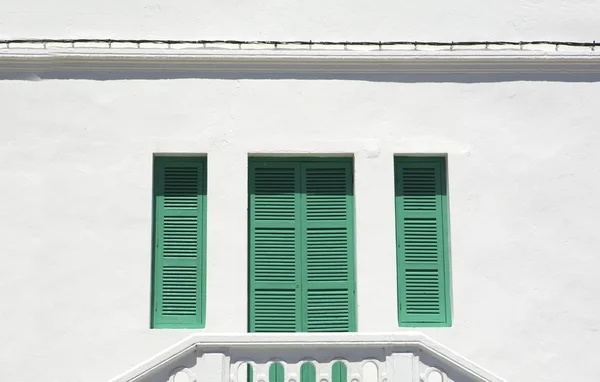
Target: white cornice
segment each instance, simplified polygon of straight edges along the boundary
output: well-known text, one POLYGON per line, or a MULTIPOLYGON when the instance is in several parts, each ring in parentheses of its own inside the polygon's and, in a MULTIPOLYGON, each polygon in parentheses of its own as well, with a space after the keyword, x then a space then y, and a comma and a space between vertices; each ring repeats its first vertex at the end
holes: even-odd
POLYGON ((361 50, 267 49, 181 49, 159 48, 152 49, 80 48, 28 49, 15 47, 0 49, 0 72, 32 73, 45 72, 88 72, 107 71, 134 72, 138 71, 220 73, 282 73, 373 74, 420 74, 431 73, 454 74, 497 74, 510 73, 561 74, 600 74, 600 51, 574 52, 508 50, 445 50, 426 51, 404 50, 361 50))

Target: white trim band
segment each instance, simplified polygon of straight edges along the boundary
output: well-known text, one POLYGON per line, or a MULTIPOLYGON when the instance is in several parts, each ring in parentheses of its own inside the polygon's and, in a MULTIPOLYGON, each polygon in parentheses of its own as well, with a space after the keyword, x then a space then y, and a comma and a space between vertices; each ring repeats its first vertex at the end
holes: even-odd
POLYGON ((316 73, 339 74, 385 74, 404 73, 411 74, 430 73, 453 74, 500 74, 504 73, 569 74, 600 74, 600 50, 581 53, 513 50, 497 51, 490 50, 468 51, 403 51, 291 50, 280 49, 270 50, 161 49, 72 48, 24 49, 0 49, 0 72, 33 73, 41 72, 108 71, 137 72, 135 71, 230 73, 316 73))

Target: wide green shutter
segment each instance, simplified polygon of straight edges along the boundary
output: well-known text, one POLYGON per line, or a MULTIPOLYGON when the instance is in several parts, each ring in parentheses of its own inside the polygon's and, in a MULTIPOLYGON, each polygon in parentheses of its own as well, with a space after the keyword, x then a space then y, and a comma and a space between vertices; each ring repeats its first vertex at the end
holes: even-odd
POLYGON ((300 260, 300 179, 299 165, 293 163, 251 162, 249 178, 250 198, 250 239, 250 328, 250 332, 295 332, 301 330, 300 321, 300 271, 297 266, 300 260))
POLYGON ((303 160, 251 159, 249 169, 249 240, 250 292, 249 331, 256 332, 356 331, 355 300, 353 211, 353 179, 351 159, 320 160, 303 160))
POLYGON ((397 236, 397 261, 399 322, 400 326, 451 326, 447 212, 447 204, 445 158, 396 157, 395 164, 396 214, 397 236))
POLYGON ((356 323, 354 311, 355 301, 354 276, 353 193, 353 184, 352 164, 350 160, 308 163, 302 164, 302 207, 303 211, 302 232, 303 295, 306 308, 306 320, 304 330, 310 332, 346 332, 355 330, 356 323))
POLYGON ((184 158, 166 157, 155 157, 154 166, 154 260, 152 328, 204 328, 205 312, 205 225, 206 193, 206 159, 197 157, 184 158))

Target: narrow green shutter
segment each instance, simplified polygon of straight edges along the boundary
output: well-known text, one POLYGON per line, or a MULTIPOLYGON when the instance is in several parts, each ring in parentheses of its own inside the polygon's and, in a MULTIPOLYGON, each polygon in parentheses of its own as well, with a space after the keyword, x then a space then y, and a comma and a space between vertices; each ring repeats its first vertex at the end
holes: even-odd
POLYGON ((325 162, 306 163, 302 164, 302 202, 303 218, 302 222, 303 286, 303 294, 306 308, 304 332, 347 332, 356 330, 355 308, 353 194, 353 177, 351 160, 334 160, 325 162))
POLYGON ((347 369, 346 365, 342 362, 340 361, 336 361, 332 366, 332 379, 331 377, 332 382, 347 382, 347 369))
POLYGON ((250 196, 249 206, 250 224, 249 240, 250 262, 250 332, 293 332, 300 331, 300 279, 298 266, 300 254, 300 196, 300 173, 298 164, 253 161, 250 166, 249 182, 250 196))
POLYGON ((397 261, 399 322, 400 326, 451 326, 450 301, 446 182, 445 158, 396 157, 395 163, 396 216, 397 234, 397 261))
POLYGON ((200 328, 204 326, 205 310, 205 218, 206 196, 206 158, 190 158, 156 157, 154 163, 154 213, 155 217, 154 232, 154 263, 152 328, 200 328))
POLYGON ((301 365, 300 372, 300 382, 316 382, 316 369, 314 365, 310 362, 306 362, 301 365))

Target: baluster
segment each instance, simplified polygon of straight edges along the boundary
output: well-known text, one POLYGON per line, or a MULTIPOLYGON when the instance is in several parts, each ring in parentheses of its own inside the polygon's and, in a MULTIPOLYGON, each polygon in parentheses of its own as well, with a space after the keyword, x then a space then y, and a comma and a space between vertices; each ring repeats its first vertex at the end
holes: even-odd
POLYGON ((286 363, 284 364, 285 374, 285 382, 300 382, 300 365, 297 363, 286 363))
POLYGON ((255 363, 252 365, 253 369, 253 377, 252 382, 269 382, 269 368, 270 364, 264 363, 260 362, 262 363, 255 363))
POLYGON ((362 362, 350 362, 346 365, 347 367, 347 376, 348 382, 362 382, 362 362))
POLYGON ((316 376, 317 382, 332 382, 332 367, 334 363, 334 361, 328 363, 322 362, 317 363, 316 368, 316 376))
POLYGON ((232 382, 251 382, 253 381, 248 381, 248 370, 249 366, 247 362, 236 362, 232 367, 232 382))
POLYGON ((413 356, 411 353, 395 353, 387 357, 386 361, 387 365, 388 382, 420 382, 419 371, 418 358, 413 356))
POLYGON ((362 369, 362 375, 363 379, 362 382, 379 382, 379 368, 377 364, 373 361, 368 360, 370 361, 367 361, 363 362, 362 369))

